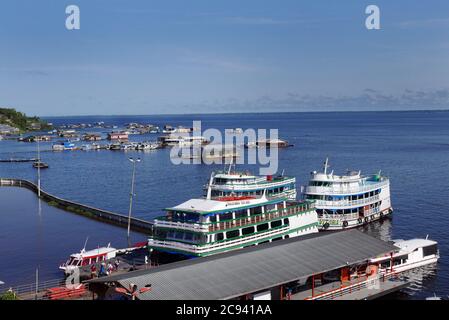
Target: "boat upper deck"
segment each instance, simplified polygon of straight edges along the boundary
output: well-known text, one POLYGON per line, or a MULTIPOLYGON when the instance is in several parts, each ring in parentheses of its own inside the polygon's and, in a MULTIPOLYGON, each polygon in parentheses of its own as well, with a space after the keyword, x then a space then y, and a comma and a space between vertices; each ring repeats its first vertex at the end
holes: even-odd
POLYGON ((337 176, 330 174, 317 174, 313 176, 305 190, 305 194, 352 194, 375 190, 389 185, 389 177, 381 176, 377 174, 365 176, 358 175, 354 176, 337 176))
POLYGON ((172 211, 192 213, 197 213, 201 215, 212 214, 223 212, 229 212, 229 211, 245 209, 253 207, 258 207, 269 204, 275 204, 288 200, 284 198, 268 199, 265 197, 226 197, 221 200, 217 199, 214 200, 201 198, 199 199, 191 199, 174 207, 165 209, 168 211, 172 211))

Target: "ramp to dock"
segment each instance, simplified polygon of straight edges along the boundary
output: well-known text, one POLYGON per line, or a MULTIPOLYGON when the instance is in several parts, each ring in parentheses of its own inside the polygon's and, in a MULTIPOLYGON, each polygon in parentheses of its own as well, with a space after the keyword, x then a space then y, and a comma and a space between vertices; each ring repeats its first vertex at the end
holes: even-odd
MULTIPOLYGON (((112 224, 122 227, 127 228, 128 222, 128 216, 101 209, 71 201, 63 199, 40 189, 41 199, 47 202, 51 205, 55 206, 63 210, 67 211, 93 219, 112 224)), ((0 178, 0 186, 21 187, 32 191, 37 194, 39 190, 37 185, 30 181, 22 179, 6 178, 0 178)), ((131 217, 131 227, 134 231, 141 232, 147 235, 151 235, 153 230, 153 222, 137 218, 131 217)))

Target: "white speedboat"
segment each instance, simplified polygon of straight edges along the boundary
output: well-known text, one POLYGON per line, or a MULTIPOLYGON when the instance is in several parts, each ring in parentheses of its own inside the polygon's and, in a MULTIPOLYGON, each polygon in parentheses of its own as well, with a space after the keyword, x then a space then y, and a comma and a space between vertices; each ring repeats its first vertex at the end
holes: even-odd
POLYGON ((397 273, 406 271, 431 264, 436 263, 440 257, 437 242, 426 238, 426 239, 396 240, 393 241, 395 246, 399 247, 399 250, 391 256, 389 255, 378 257, 370 260, 371 263, 377 264, 381 273, 384 273, 392 271, 397 273))
POLYGON ((84 247, 79 253, 71 254, 69 258, 66 262, 59 266, 59 269, 64 271, 65 274, 70 274, 76 269, 81 267, 95 264, 103 262, 112 258, 115 258, 118 250, 109 245, 106 247, 99 247, 99 248, 86 251, 84 247))

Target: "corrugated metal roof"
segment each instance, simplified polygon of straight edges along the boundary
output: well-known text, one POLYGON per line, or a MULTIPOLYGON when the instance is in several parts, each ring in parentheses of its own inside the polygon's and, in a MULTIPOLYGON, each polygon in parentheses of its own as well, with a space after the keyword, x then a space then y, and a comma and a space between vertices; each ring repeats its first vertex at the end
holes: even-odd
POLYGON ((117 282, 128 289, 130 283, 136 284, 139 289, 151 283, 152 290, 139 295, 138 299, 153 300, 210 300, 227 299, 269 288, 313 275, 319 273, 328 271, 351 264, 359 263, 373 257, 399 249, 392 244, 372 237, 356 230, 349 230, 341 232, 306 236, 298 238, 293 238, 204 258, 200 258, 169 264, 154 269, 137 271, 119 275, 96 279, 89 282, 117 282))

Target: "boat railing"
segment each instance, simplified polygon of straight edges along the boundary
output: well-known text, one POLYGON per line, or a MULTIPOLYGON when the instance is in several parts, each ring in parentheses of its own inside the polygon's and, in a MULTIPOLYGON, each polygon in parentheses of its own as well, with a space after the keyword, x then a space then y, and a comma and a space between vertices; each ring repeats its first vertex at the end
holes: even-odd
POLYGON ((346 220, 358 219, 360 217, 359 214, 360 213, 352 213, 348 214, 324 214, 320 215, 319 219, 334 220, 340 220, 343 218, 346 220))
POLYGON ((323 200, 316 200, 316 205, 319 206, 323 206, 342 207, 346 207, 360 205, 368 204, 380 199, 380 195, 376 195, 371 197, 363 199, 355 200, 350 201, 350 200, 329 201, 323 200))
MULTIPOLYGON (((149 246, 153 245, 179 249, 201 254, 202 253, 206 253, 214 250, 218 250, 229 247, 233 245, 242 245, 242 246, 246 243, 261 239, 265 239, 268 237, 280 234, 290 228, 288 225, 284 225, 277 227, 255 233, 251 235, 243 235, 235 238, 222 240, 211 243, 197 244, 189 244, 177 241, 172 241, 161 239, 154 238, 149 240, 149 246)), ((312 223, 297 229, 305 229, 310 228, 317 227, 317 223, 312 223)))
POLYGON ((285 185, 285 184, 290 182, 293 183, 295 182, 295 178, 291 178, 285 177, 286 178, 274 179, 270 181, 264 181, 248 184, 231 183, 225 184, 214 184, 210 186, 215 190, 250 190, 256 189, 260 187, 262 188, 266 188, 269 186, 273 186, 273 187, 285 185))
POLYGON ((300 213, 305 213, 314 208, 310 206, 302 205, 297 205, 295 206, 288 206, 284 208, 268 212, 251 216, 244 217, 236 219, 219 222, 214 223, 209 225, 209 232, 213 232, 223 230, 235 228, 242 227, 259 223, 300 213))
POLYGON ((306 194, 327 194, 331 195, 352 194, 360 192, 369 191, 377 189, 388 185, 390 180, 386 179, 386 180, 374 183, 365 184, 356 188, 343 188, 315 186, 306 186, 305 191, 306 194))
POLYGON ((209 229, 207 225, 199 223, 192 223, 175 221, 171 221, 164 219, 166 217, 159 217, 154 220, 156 228, 157 227, 168 227, 184 229, 192 230, 197 231, 202 231, 206 232, 210 230, 209 229))

